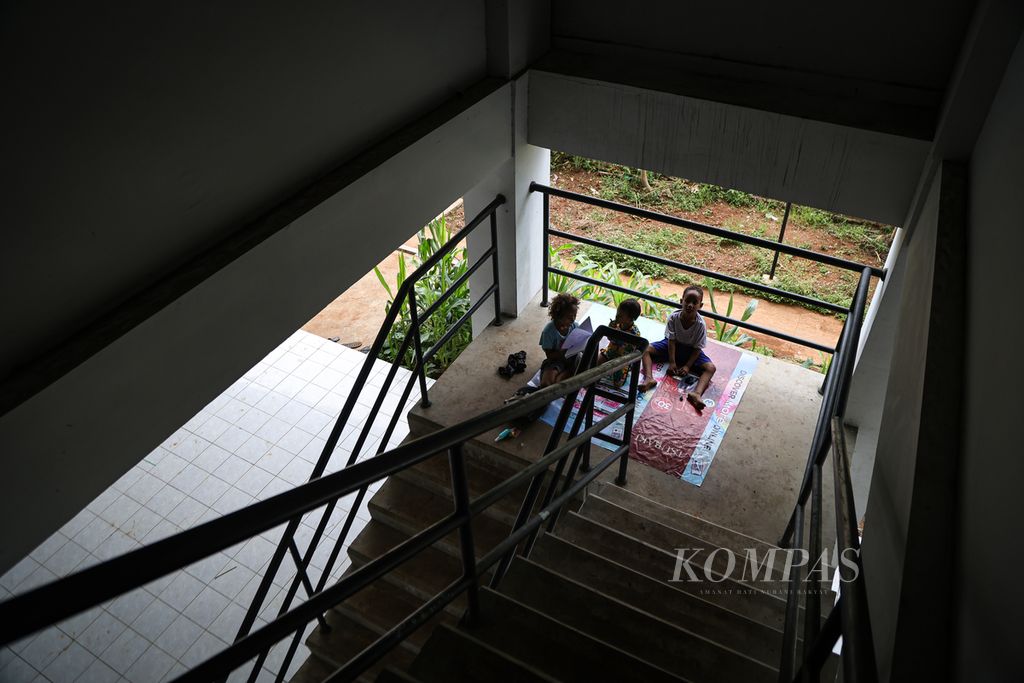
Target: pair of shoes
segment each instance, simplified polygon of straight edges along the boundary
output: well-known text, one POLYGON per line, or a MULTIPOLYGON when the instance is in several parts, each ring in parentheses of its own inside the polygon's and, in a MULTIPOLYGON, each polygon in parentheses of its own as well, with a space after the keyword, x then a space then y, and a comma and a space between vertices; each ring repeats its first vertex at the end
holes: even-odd
POLYGON ((507 361, 506 365, 498 368, 498 374, 509 380, 514 374, 518 374, 524 372, 526 368, 526 351, 521 351, 509 355, 507 361))

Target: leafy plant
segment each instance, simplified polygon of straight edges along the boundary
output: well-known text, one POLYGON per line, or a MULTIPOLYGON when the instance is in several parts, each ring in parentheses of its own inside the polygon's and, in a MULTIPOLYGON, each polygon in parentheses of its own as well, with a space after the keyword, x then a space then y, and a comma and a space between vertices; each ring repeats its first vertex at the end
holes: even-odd
MULTIPOLYGON (((567 276, 555 273, 548 273, 548 289, 554 292, 570 294, 582 299, 592 299, 594 286, 567 276)), ((561 253, 566 252, 572 253, 572 245, 555 246, 549 243, 548 248, 549 264, 564 268, 561 253)), ((591 275, 593 270, 596 266, 588 261, 577 256, 574 260, 575 266, 571 269, 584 275, 591 275)))
MULTIPOLYGON (((645 274, 637 270, 632 270, 622 285, 643 294, 654 296, 660 296, 660 286, 645 274)), ((644 299, 638 298, 642 307, 643 315, 660 320, 666 318, 671 311, 670 307, 644 299)), ((623 295, 621 299, 632 298, 632 295, 623 295)), ((621 300, 615 303, 617 308, 621 300)))
MULTIPOLYGON (((603 236, 604 240, 613 245, 624 247, 647 254, 658 256, 668 256, 682 241, 681 231, 671 228, 639 231, 629 235, 618 231, 612 232, 603 236)), ((625 270, 633 271, 638 270, 652 277, 663 278, 669 276, 669 268, 642 258, 625 255, 606 249, 589 245, 578 245, 573 248, 574 253, 584 255, 589 261, 602 264, 614 261, 625 270)))
MULTIPOLYGON (((740 332, 740 328, 735 324, 730 327, 728 323, 714 320, 715 337, 718 341, 735 346, 741 346, 746 343, 756 341, 750 335, 740 332)), ((759 302, 757 299, 750 299, 740 318, 741 322, 747 321, 755 312, 759 302)), ((705 287, 708 291, 712 311, 717 314, 719 312, 715 302, 714 291, 710 281, 705 281, 705 287)), ((727 308, 724 316, 731 317, 734 304, 734 294, 730 292, 727 308)))
MULTIPOLYGON (((590 259, 587 252, 576 254, 573 260, 573 271, 610 284, 614 284, 631 289, 641 294, 660 296, 660 286, 649 276, 634 268, 620 267, 616 261, 612 260, 600 264, 590 259)), ((568 293, 583 299, 617 307, 626 299, 637 298, 641 303, 643 315, 662 319, 670 312, 670 308, 611 288, 581 282, 572 278, 551 273, 548 279, 549 289, 560 293, 568 293)), ((558 247, 549 247, 549 263, 561 263, 560 254, 569 249, 569 244, 558 247)))
MULTIPOLYGON (((624 286, 622 282, 622 276, 627 272, 625 269, 618 267, 614 261, 609 262, 599 266, 595 265, 594 273, 596 277, 604 282, 624 286)), ((624 301, 633 296, 613 289, 603 288, 595 293, 597 299, 615 308, 624 301)))
POLYGON ((814 363, 811 358, 807 358, 800 363, 802 367, 816 370, 823 374, 827 374, 829 370, 833 357, 831 354, 827 355, 819 351, 820 363, 814 363))
MULTIPOLYGON (((468 268, 465 247, 457 247, 448 253, 414 285, 417 308, 421 311, 433 305, 468 268)), ((468 282, 461 285, 426 319, 420 319, 420 336, 422 348, 426 351, 439 341, 470 308, 471 302, 468 282)), ((418 232, 417 254, 412 257, 413 270, 419 267, 452 238, 445 217, 440 216, 418 232)), ((472 341, 472 332, 469 324, 463 324, 427 363, 426 374, 436 379, 472 341)), ((411 329, 411 315, 406 297, 402 299, 397 317, 378 357, 391 362, 396 359, 406 334, 411 329)), ((390 297, 384 310, 390 310, 396 294, 409 275, 405 254, 400 254, 394 291, 389 285, 379 267, 373 270, 390 297)), ((400 363, 411 370, 415 362, 411 343, 400 363)))
POLYGON ((759 344, 756 340, 752 340, 751 351, 769 357, 774 357, 775 355, 774 351, 765 344, 759 344))

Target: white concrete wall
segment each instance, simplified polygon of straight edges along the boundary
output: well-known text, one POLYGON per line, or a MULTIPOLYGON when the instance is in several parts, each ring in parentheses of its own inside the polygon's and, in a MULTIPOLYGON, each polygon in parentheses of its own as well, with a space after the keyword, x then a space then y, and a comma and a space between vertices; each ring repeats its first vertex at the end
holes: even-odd
MULTIPOLYGON (((464 203, 467 219, 476 214, 500 193, 507 201, 497 212, 499 261, 500 305, 504 316, 517 316, 540 289, 542 276, 542 196, 529 191, 531 181, 547 183, 550 177, 550 150, 528 144, 529 78, 528 66, 548 50, 551 8, 549 0, 487 0, 488 43, 488 68, 491 76, 510 79, 511 126, 508 131, 509 157, 494 173, 480 178, 478 184, 464 196, 464 203)), ((470 262, 475 262, 491 245, 491 237, 486 227, 482 227, 467 239, 470 262)), ((491 267, 482 267, 469 281, 474 300, 495 281, 491 267)), ((493 304, 481 306, 472 319, 473 335, 478 335, 495 320, 493 304)))
MULTIPOLYGON (((494 173, 485 178, 464 197, 467 217, 476 214, 499 193, 505 196, 507 202, 498 210, 499 266, 499 280, 502 286, 501 305, 503 314, 517 316, 541 289, 543 235, 542 228, 542 195, 528 190, 532 181, 548 184, 550 177, 550 150, 526 144, 526 131, 529 73, 509 84, 514 110, 514 134, 512 154, 494 173)), ((480 227, 468 240, 471 263, 490 247, 491 241, 486 227, 480 227)), ((492 270, 484 266, 470 279, 470 286, 475 300, 479 292, 485 291, 493 282, 492 270)), ((473 318, 474 337, 495 319, 492 306, 484 305, 473 318)))
POLYGON ((919 459, 917 450, 924 380, 924 354, 927 346, 938 213, 940 175, 937 175, 911 239, 903 247, 898 269, 903 280, 899 297, 883 303, 900 322, 887 341, 880 339, 880 346, 890 344, 892 348, 886 383, 887 389, 878 396, 883 408, 877 435, 877 450, 865 520, 866 527, 862 551, 879 669, 887 681, 892 659, 892 648, 896 633, 915 474, 919 459))
MULTIPOLYGON (((856 441, 851 459, 851 470, 857 514, 863 517, 866 507, 874 465, 880 426, 888 385, 894 339, 899 323, 902 287, 907 260, 903 255, 903 237, 907 231, 899 229, 886 261, 887 277, 877 286, 864 322, 845 415, 845 424, 857 429, 856 441)), ((937 211, 936 198, 930 195, 917 224, 933 225, 937 211)))
POLYGON ((738 189, 762 195, 893 224, 902 223, 929 147, 926 142, 622 85, 534 70, 531 74, 528 140, 531 144, 738 189))
POLYGON ((959 646, 957 666, 952 678, 965 681, 1008 680, 1019 677, 1024 661, 1014 625, 1024 609, 1024 595, 1019 588, 1016 570, 1024 561, 1020 540, 1024 535, 1024 504, 1020 489, 1024 478, 1019 411, 1024 374, 1017 349, 1020 325, 1020 262, 1024 249, 1024 228, 1019 203, 1024 174, 1024 38, 1020 39, 971 157, 968 266, 967 397, 962 433, 963 447, 960 482, 960 527, 951 531, 951 548, 957 556, 958 618, 954 627, 959 646))
POLYGON ((371 170, 356 168, 348 185, 218 271, 42 391, 0 418, 0 455, 3 459, 4 495, 0 497, 0 519, 19 521, 16 525, 6 524, 0 554, 0 569, 11 564, 83 506, 264 355, 420 227, 507 159, 511 104, 509 89, 505 86, 413 141, 371 170))

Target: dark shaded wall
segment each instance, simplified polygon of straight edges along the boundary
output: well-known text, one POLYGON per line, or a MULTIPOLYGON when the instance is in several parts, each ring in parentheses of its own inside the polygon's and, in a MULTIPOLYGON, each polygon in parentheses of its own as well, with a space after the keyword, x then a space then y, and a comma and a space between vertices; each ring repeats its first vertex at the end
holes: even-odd
POLYGON ((487 79, 484 2, 461 0, 437 6, 402 1, 362 5, 347 3, 153 6, 117 5, 4 7, 0 23, 0 61, 5 90, 3 117, 4 202, 0 203, 0 305, 5 331, 0 347, 0 378, 57 345, 59 357, 75 359, 24 393, 5 403, 0 419, 0 459, 6 479, 0 514, 4 521, 0 571, 22 557, 264 355, 510 155, 511 86, 487 79), (80 335, 79 329, 114 309, 130 323, 80 335), (66 352, 81 339, 98 340, 84 353, 66 352))
POLYGON ((955 543, 958 573, 955 584, 958 612, 954 628, 959 647, 955 677, 961 681, 1019 679, 1024 660, 1019 641, 1018 615, 1024 612, 1024 598, 1014 571, 1024 562, 1024 505, 1020 487, 1024 486, 1024 448, 1021 444, 1019 409, 1024 376, 1015 340, 1021 328, 1019 312, 1021 262, 1024 257, 1024 220, 1018 206, 1024 175, 1024 37, 1017 46, 973 152, 970 164, 970 202, 968 248, 966 388, 968 392, 961 434, 963 449, 959 494, 960 517, 958 527, 950 531, 955 543))
POLYGON ((0 306, 6 326, 17 330, 0 339, 0 377, 76 331, 84 324, 236 230, 321 175, 480 80, 486 69, 483 3, 473 0, 428 4, 400 0, 386 3, 174 3, 158 6, 134 3, 23 3, 5 6, 0 23, 0 79, 4 84, 1 224, 4 238, 0 268, 0 306))

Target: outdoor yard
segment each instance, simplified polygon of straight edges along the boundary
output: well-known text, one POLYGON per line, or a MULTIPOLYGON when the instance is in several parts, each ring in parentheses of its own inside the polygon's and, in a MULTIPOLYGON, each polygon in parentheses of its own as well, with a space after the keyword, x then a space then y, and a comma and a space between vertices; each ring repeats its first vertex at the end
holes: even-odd
MULTIPOLYGON (((785 213, 785 203, 733 190, 650 173, 645 182, 640 170, 552 152, 551 182, 553 186, 776 241, 785 213)), ((642 262, 587 245, 571 244, 553 237, 552 248, 565 270, 582 269, 602 279, 616 278, 621 282, 675 300, 688 284, 711 285, 718 312, 724 312, 733 296, 732 317, 741 318, 752 298, 758 300, 749 322, 824 344, 835 344, 842 326, 842 317, 825 310, 807 307, 719 281, 706 282, 704 278, 647 261, 642 262)), ((773 251, 559 198, 551 197, 551 227, 753 281, 764 282, 772 269, 773 251)), ((894 227, 793 205, 786 227, 784 243, 875 266, 883 266, 894 235, 894 227)), ((375 272, 370 272, 302 328, 325 337, 338 337, 339 343, 356 342, 369 347, 381 323, 390 297, 375 272)), ((858 274, 781 254, 771 286, 847 307, 856 286, 858 274)), ((829 359, 816 350, 753 333, 744 348, 822 369, 829 359)), ((552 277, 548 286, 610 302, 610 294, 552 277)), ((379 264, 380 274, 394 291, 401 252, 395 252, 379 264)), ((445 214, 447 229, 457 232, 465 224, 461 202, 457 202, 445 214)), ((414 236, 403 247, 410 272, 417 240, 414 236)), ((705 309, 711 309, 710 296, 705 296, 705 309)), ((741 332, 733 334, 733 343, 739 342, 741 332)))

